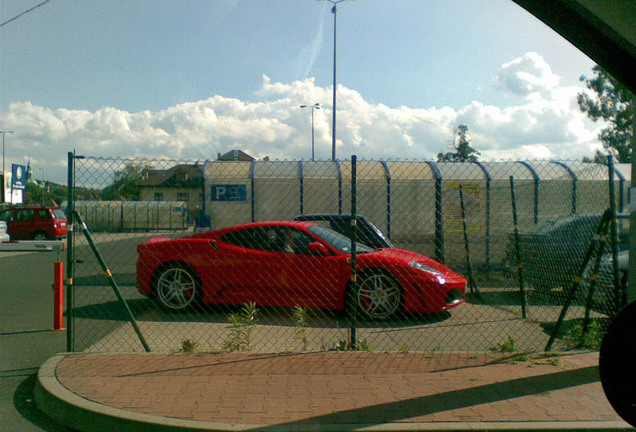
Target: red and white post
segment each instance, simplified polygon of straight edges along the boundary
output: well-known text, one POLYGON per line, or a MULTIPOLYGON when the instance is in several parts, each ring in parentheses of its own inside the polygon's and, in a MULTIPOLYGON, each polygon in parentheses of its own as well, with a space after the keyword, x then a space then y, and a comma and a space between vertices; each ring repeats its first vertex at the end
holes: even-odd
POLYGON ((58 261, 54 263, 54 330, 65 330, 63 323, 63 311, 64 309, 63 304, 64 293, 63 283, 64 285, 63 278, 64 271, 63 268, 63 263, 58 261))

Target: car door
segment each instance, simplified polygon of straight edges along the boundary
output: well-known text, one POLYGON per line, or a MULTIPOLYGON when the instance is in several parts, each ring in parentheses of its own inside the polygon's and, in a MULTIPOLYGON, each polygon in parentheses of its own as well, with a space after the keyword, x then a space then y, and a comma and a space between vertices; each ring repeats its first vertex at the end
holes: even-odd
POLYGON ((246 252, 246 272, 250 278, 250 288, 253 297, 260 304, 283 306, 327 307, 336 307, 343 290, 343 279, 346 279, 347 271, 346 256, 334 255, 326 256, 310 254, 308 244, 318 241, 308 233, 297 228, 284 226, 270 226, 265 229, 266 242, 261 248, 246 252))
POLYGON ((247 301, 253 301, 260 305, 279 306, 286 306, 290 304, 295 304, 286 291, 284 282, 287 262, 285 255, 289 252, 285 252, 285 232, 281 226, 264 226, 253 229, 250 241, 244 244, 246 250, 244 271, 241 276, 245 284, 243 292, 247 301))
POLYGON ((35 213, 33 209, 29 208, 17 208, 9 225, 9 230, 10 234, 13 239, 20 239, 29 238, 32 236, 35 219, 35 213))
POLYGON ((291 235, 294 240, 293 253, 286 253, 280 263, 285 265, 281 269, 281 285, 291 298, 295 301, 294 305, 319 308, 335 308, 339 307, 350 272, 350 266, 347 255, 335 254, 330 253, 326 255, 312 253, 309 248, 310 243, 320 242, 310 234, 300 229, 293 229, 291 235))

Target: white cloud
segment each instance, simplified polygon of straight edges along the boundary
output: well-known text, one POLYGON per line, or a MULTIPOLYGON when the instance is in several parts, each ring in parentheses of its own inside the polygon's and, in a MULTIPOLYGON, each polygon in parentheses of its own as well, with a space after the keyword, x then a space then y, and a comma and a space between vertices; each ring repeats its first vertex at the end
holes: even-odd
POLYGON ((560 77, 552 72, 551 68, 539 54, 533 52, 529 52, 522 56, 504 64, 501 68, 496 79, 498 86, 503 90, 517 96, 526 97, 536 96, 538 94, 544 95, 559 85, 560 77))
MULTIPOLYGON (((242 149, 258 158, 268 156, 272 159, 308 159, 311 155, 311 111, 298 106, 318 102, 322 109, 314 111, 316 158, 326 160, 331 158, 331 87, 318 87, 313 78, 286 83, 273 81, 264 75, 262 85, 256 95, 257 101, 251 102, 217 95, 203 100, 180 104, 158 112, 147 111, 132 113, 108 107, 93 112, 63 109, 54 110, 25 102, 12 104, 0 111, 0 124, 10 125, 15 134, 7 136, 7 162, 25 163, 30 158, 34 167, 41 166, 50 178, 64 182, 67 151, 75 149, 79 155, 95 156, 138 157, 180 159, 215 159, 217 154, 233 149, 242 149)), ((558 78, 538 54, 529 53, 502 66, 497 79, 504 90, 522 97, 519 104, 503 108, 474 101, 458 111, 448 107, 412 108, 404 106, 395 108, 369 102, 354 89, 338 85, 337 158, 348 159, 353 153, 362 159, 379 158, 392 159, 435 158, 436 154, 448 150, 456 125, 467 124, 472 145, 481 152, 483 159, 530 159, 543 158, 578 159, 601 148, 596 136, 603 125, 592 123, 579 111, 575 96, 583 87, 560 87, 558 78)))

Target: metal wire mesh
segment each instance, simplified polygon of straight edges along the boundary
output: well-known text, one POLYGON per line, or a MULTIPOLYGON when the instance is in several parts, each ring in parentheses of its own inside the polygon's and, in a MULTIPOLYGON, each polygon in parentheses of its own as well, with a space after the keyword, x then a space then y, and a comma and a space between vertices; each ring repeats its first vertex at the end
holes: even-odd
MULTIPOLYGON (((593 164, 550 162, 438 163, 419 161, 323 161, 214 161, 132 160, 83 157, 73 159, 75 179, 74 209, 79 213, 109 268, 105 275, 83 231, 74 228, 74 249, 70 254, 75 264, 72 311, 74 348, 78 351, 139 351, 144 349, 108 277, 112 274, 151 350, 158 352, 205 351, 296 352, 356 349, 380 351, 540 351, 546 345, 572 282, 583 271, 583 279, 555 348, 562 349, 588 343, 590 332, 580 333, 579 325, 586 312, 600 332, 617 307, 611 273, 610 237, 584 270, 581 266, 603 212, 610 206, 608 167, 593 164), (357 237, 355 285, 351 283, 351 237, 354 229, 357 237), (511 184, 514 188, 520 259, 516 259, 511 184), (586 308, 586 293, 595 274, 594 301, 586 308), (352 194, 360 220, 351 224, 352 194)), ((615 176, 618 210, 625 205, 626 181, 615 176)))

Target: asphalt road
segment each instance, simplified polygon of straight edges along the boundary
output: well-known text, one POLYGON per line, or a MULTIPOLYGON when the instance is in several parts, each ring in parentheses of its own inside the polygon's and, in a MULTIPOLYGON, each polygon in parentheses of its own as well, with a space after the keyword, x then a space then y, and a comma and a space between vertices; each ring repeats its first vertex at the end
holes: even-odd
POLYGON ((62 331, 53 331, 53 263, 57 258, 56 253, 0 253, 0 432, 19 431, 23 432, 40 431, 70 431, 65 427, 61 426, 51 420, 39 411, 33 401, 33 388, 39 366, 53 355, 66 350, 66 334, 62 331))

